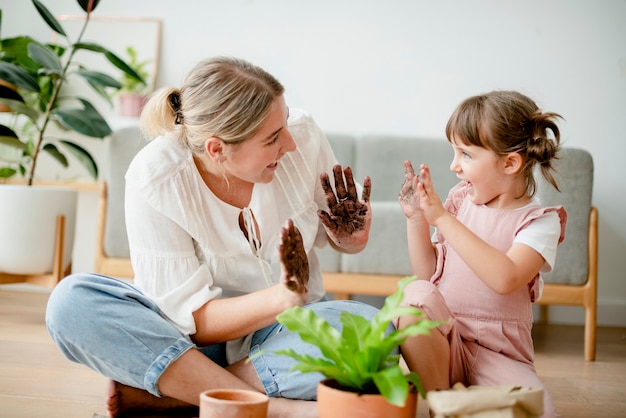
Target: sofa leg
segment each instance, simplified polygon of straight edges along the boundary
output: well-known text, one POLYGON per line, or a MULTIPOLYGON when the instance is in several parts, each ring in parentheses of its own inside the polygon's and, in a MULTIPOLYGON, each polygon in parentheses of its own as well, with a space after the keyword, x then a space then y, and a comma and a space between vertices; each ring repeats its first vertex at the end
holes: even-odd
POLYGON ((585 317, 584 356, 586 361, 595 361, 596 355, 596 311, 593 307, 589 307, 585 309, 585 317))

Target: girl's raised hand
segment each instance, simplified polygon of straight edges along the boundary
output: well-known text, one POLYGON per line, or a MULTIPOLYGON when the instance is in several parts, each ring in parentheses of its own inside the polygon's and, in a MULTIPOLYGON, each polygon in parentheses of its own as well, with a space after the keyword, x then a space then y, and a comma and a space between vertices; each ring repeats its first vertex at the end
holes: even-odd
POLYGON ((295 298, 291 303, 302 306, 306 303, 308 296, 309 268, 308 258, 303 243, 300 231, 294 226, 293 221, 289 219, 286 226, 281 230, 281 243, 278 249, 281 262, 281 267, 283 274, 283 283, 289 291, 288 297, 295 298))
POLYGON ((419 181, 419 177, 415 175, 414 168, 409 160, 404 160, 404 170, 405 178, 398 196, 399 202, 404 214, 409 219, 421 214, 420 202, 418 189, 419 181))
POLYGON ((417 189, 419 196, 419 205, 424 216, 431 225, 435 225, 439 217, 447 213, 439 197, 435 191, 433 184, 429 167, 425 164, 420 164, 420 174, 421 182, 417 185, 417 189))
POLYGON ((338 245, 347 249, 362 248, 367 242, 372 218, 370 205, 371 181, 370 177, 365 177, 363 185, 362 200, 359 200, 351 168, 346 166, 342 171, 341 165, 335 165, 333 171, 336 194, 333 190, 327 173, 321 173, 320 178, 322 186, 330 212, 319 210, 318 216, 324 226, 329 237, 338 245))

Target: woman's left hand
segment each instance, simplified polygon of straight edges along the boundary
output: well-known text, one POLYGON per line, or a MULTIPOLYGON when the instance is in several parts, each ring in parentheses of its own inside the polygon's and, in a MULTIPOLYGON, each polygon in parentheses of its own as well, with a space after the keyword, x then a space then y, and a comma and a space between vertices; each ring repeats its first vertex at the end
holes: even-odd
POLYGON ((331 186, 328 174, 323 172, 320 177, 321 183, 330 212, 319 210, 318 215, 330 239, 339 247, 345 251, 351 253, 357 252, 363 249, 368 241, 372 218, 370 202, 371 182, 370 177, 365 177, 363 185, 362 199, 359 200, 351 168, 346 166, 343 170, 339 164, 333 167, 336 195, 331 186))

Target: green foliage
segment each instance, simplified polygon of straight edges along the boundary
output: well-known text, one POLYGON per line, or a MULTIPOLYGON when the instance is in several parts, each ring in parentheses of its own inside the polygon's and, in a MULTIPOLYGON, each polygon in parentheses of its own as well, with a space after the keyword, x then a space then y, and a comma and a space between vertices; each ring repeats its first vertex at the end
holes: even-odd
MULTIPOLYGON (((11 126, 0 125, 0 150, 10 148, 19 152, 19 159, 3 158, 4 152, 0 157, 6 165, 0 168, 0 178, 10 177, 19 173, 27 177, 28 185, 32 184, 40 151, 46 152, 63 166, 69 166, 64 152, 71 154, 85 167, 93 178, 97 179, 98 169, 94 160, 88 151, 66 138, 54 138, 46 134, 50 123, 56 124, 66 131, 74 131, 90 137, 102 139, 111 133, 111 129, 97 109, 85 98, 61 96, 61 89, 71 75, 75 75, 81 78, 103 98, 110 100, 108 89, 119 89, 123 86, 114 78, 99 71, 86 69, 74 61, 74 54, 80 50, 102 55, 126 76, 145 85, 144 77, 117 55, 97 44, 80 41, 99 0, 77 0, 77 4, 86 13, 84 25, 77 40, 72 43, 61 24, 40 0, 31 0, 34 6, 47 26, 67 41, 68 47, 41 43, 26 35, 0 40, 0 79, 14 85, 16 89, 0 88, 0 103, 9 107, 13 115, 11 126)), ((3 16, 0 9, 0 27, 3 16)))
POLYGON ((128 57, 128 64, 144 79, 140 80, 125 73, 124 72, 119 80, 122 87, 118 92, 119 94, 126 93, 130 93, 147 94, 149 89, 147 84, 144 80, 148 78, 149 74, 147 70, 147 67, 150 61, 146 60, 140 61, 137 52, 133 47, 130 46, 126 48, 126 53, 128 57))
POLYGON ((342 387, 360 393, 380 393, 392 404, 400 406, 404 405, 412 385, 418 390, 421 396, 425 398, 425 393, 419 376, 414 371, 405 375, 399 364, 400 356, 397 349, 408 337, 427 334, 442 322, 423 319, 403 329, 390 331, 389 327, 393 319, 404 316, 424 316, 417 308, 409 306, 399 306, 403 299, 404 289, 409 282, 415 280, 415 275, 399 281, 398 291, 386 298, 384 306, 371 321, 345 311, 341 313, 342 331, 338 331, 310 309, 295 307, 280 314, 277 318, 278 322, 286 326, 290 331, 298 333, 303 341, 318 347, 324 358, 316 358, 298 353, 291 349, 277 350, 277 354, 285 355, 299 361, 293 368, 301 372, 319 372, 327 378, 336 380, 342 387))

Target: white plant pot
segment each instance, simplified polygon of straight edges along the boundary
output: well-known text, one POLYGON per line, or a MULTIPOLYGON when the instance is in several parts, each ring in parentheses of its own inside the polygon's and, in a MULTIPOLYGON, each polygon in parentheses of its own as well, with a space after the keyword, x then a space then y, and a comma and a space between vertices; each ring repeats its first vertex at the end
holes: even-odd
POLYGON ((71 260, 75 229, 78 192, 72 189, 48 186, 0 185, 0 272, 15 274, 45 274, 52 272, 54 255, 56 224, 57 215, 65 215, 65 236, 64 269, 68 266, 71 260))

